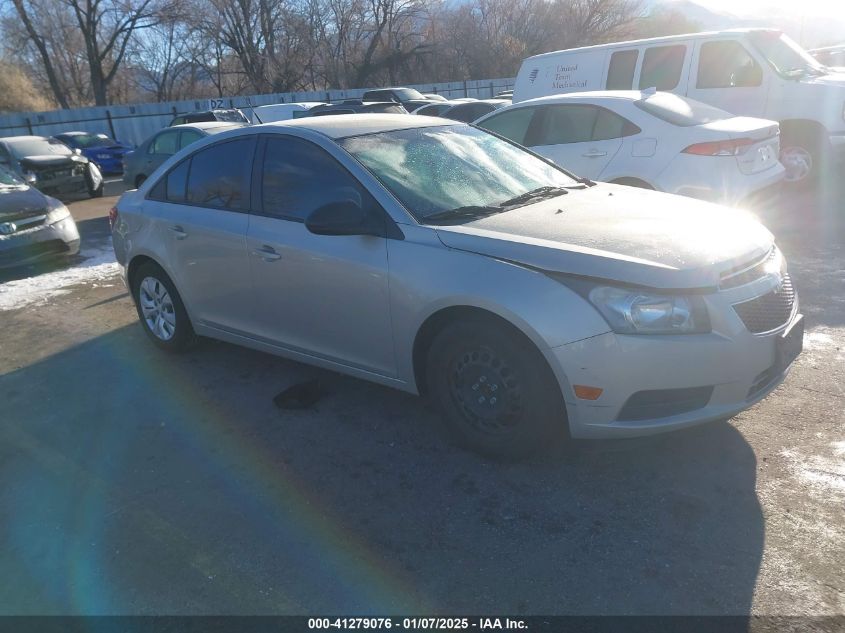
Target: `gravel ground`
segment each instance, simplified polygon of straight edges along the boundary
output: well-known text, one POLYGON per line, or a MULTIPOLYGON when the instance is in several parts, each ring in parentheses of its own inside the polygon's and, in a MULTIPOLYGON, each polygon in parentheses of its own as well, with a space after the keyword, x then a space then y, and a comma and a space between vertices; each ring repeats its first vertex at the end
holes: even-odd
POLYGON ((845 209, 840 192, 825 190, 819 195, 791 196, 763 214, 787 254, 807 318, 805 350, 785 383, 764 401, 730 421, 637 441, 579 443, 526 463, 501 465, 451 447, 438 429, 432 411, 418 398, 346 377, 324 373, 327 395, 310 410, 280 411, 271 401, 282 389, 316 373, 306 366, 210 340, 185 356, 168 357, 147 343, 110 256, 106 213, 115 198, 72 203, 83 237, 83 255, 63 267, 7 272, 0 280, 0 400, 0 614, 435 614, 721 614, 816 615, 845 614, 845 332, 845 209))

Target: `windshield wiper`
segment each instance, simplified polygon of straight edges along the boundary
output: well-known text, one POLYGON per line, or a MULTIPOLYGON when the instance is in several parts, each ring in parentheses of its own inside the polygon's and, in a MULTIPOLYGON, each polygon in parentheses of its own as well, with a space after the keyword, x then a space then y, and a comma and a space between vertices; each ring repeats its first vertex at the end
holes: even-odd
POLYGON ((424 217, 423 220, 426 223, 442 224, 451 221, 457 221, 471 219, 479 219, 503 211, 501 207, 474 205, 468 205, 452 209, 441 211, 424 217))
POLYGON ((532 201, 559 196, 570 192, 564 187, 550 186, 542 186, 500 203, 499 206, 503 208, 524 205, 532 201))

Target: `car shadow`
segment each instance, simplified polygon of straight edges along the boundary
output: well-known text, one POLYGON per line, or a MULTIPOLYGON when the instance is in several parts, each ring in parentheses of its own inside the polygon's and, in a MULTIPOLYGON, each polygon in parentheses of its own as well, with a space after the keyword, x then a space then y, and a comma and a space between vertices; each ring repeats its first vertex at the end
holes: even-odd
POLYGON ((285 411, 272 402, 283 389, 315 375, 315 369, 264 354, 209 340, 185 355, 171 356, 153 348, 137 324, 121 328, 8 373, 0 384, 4 413, 0 427, 0 569, 0 613, 274 614, 749 614, 764 543, 764 522, 755 489, 756 459, 748 442, 727 422, 651 439, 559 447, 542 457, 516 464, 494 463, 449 445, 425 401, 404 393, 322 371, 323 397, 310 408, 285 411))

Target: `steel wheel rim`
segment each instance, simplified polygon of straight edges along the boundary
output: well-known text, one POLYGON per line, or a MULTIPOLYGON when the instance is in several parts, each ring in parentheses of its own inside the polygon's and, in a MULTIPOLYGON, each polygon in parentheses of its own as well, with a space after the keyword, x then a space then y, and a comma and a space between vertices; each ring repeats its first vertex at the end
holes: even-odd
POLYGON ((471 350, 467 350, 453 361, 448 379, 449 393, 464 421, 474 429, 487 434, 502 434, 510 431, 519 423, 523 413, 523 401, 521 385, 515 372, 495 351, 483 346, 471 350))
POLYGON ((168 341, 172 339, 176 330, 176 318, 174 305, 167 289, 161 281, 153 277, 145 277, 139 287, 139 303, 142 312, 144 323, 152 334, 162 341, 168 341))
POLYGON ((798 182, 805 179, 812 172, 813 162, 812 154, 804 148, 799 146, 791 146, 783 149, 781 153, 780 159, 786 170, 784 178, 785 182, 798 182))

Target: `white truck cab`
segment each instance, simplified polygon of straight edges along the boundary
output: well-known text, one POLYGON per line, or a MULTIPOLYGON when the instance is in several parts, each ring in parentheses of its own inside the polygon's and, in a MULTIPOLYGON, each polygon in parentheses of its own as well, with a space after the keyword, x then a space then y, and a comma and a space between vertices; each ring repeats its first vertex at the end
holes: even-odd
POLYGON ((823 164, 832 158, 841 160, 845 154, 845 75, 821 64, 786 35, 771 29, 737 29, 623 42, 551 52, 524 59, 516 80, 513 102, 554 94, 600 90, 621 90, 654 88, 683 95, 737 114, 779 121, 781 130, 781 161, 786 169, 786 181, 796 183, 809 182, 817 177, 823 164))

